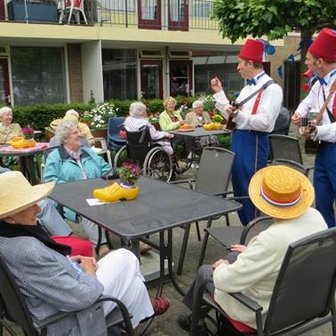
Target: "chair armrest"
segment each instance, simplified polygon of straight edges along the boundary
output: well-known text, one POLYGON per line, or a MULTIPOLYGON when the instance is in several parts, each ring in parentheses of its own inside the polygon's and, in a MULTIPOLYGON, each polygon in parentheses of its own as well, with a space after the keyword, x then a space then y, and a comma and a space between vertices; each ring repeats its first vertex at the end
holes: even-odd
POLYGON ((195 182, 195 179, 183 179, 185 180, 171 181, 167 182, 170 184, 188 184, 190 189, 193 189, 193 182, 195 182))
POLYGON ((99 302, 111 301, 115 303, 119 309, 121 313, 125 324, 125 328, 127 332, 127 335, 131 336, 135 336, 131 321, 131 317, 125 305, 119 300, 113 297, 103 296, 96 301, 99 302))
POLYGON ((229 293, 229 295, 233 297, 238 301, 251 310, 255 312, 255 313, 260 312, 263 310, 263 307, 261 306, 255 301, 251 299, 242 293, 229 293))
POLYGON ((227 195, 233 194, 233 191, 224 191, 226 192, 222 192, 213 194, 215 196, 221 196, 225 197, 227 195))
POLYGON ((70 316, 68 315, 73 314, 73 312, 57 312, 59 313, 49 316, 42 320, 37 323, 36 322, 37 328, 38 328, 43 331, 46 327, 55 323, 64 318, 70 316))
MULTIPOLYGON (((131 321, 131 318, 126 307, 121 301, 117 299, 112 297, 102 296, 95 303, 110 301, 114 302, 117 306, 121 313, 125 324, 126 329, 129 333, 126 335, 134 336, 134 333, 131 321)), ((50 316, 40 321, 37 325, 37 326, 41 331, 42 329, 42 334, 46 327, 53 324, 66 317, 67 317, 72 314, 75 314, 77 311, 73 312, 59 312, 56 314, 50 316)))

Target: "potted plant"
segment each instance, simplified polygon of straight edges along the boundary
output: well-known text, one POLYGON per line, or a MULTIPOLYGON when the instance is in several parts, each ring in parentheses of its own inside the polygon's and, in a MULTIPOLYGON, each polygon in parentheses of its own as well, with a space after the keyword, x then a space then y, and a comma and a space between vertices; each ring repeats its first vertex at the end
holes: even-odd
POLYGON ((93 129, 98 129, 107 128, 108 123, 108 119, 111 117, 115 117, 117 115, 118 109, 113 103, 107 102, 105 103, 101 103, 97 104, 94 108, 89 111, 85 112, 83 116, 83 120, 88 123, 89 127, 93 129))
POLYGON ((98 200, 105 202, 114 202, 122 200, 132 200, 136 199, 140 191, 139 186, 135 186, 135 183, 141 175, 142 171, 138 165, 128 162, 124 162, 121 167, 116 169, 116 173, 120 176, 120 183, 116 182, 109 186, 102 188, 94 189, 93 194, 98 200))
POLYGON ((124 162, 121 167, 116 169, 116 173, 117 173, 121 181, 121 185, 124 187, 129 188, 134 186, 136 181, 138 180, 141 175, 142 171, 140 167, 134 163, 124 162))

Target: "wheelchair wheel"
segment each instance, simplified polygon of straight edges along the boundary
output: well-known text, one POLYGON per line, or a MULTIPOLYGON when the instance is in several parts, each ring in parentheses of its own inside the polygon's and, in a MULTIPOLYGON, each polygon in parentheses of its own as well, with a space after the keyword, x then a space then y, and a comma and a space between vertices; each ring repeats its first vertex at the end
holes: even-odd
POLYGON ((119 149, 114 158, 113 163, 113 167, 114 169, 120 167, 121 167, 122 163, 128 161, 129 161, 128 153, 127 150, 127 146, 125 145, 119 149))
POLYGON ((157 179, 168 182, 172 178, 173 168, 171 157, 160 147, 155 147, 150 150, 146 156, 144 163, 143 168, 144 175, 152 178, 157 179))

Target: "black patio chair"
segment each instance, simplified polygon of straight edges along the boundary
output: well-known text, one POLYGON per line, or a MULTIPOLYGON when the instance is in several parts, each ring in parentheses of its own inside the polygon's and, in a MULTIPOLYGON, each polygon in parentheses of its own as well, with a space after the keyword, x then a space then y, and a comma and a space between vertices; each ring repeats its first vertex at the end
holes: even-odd
MULTIPOLYGON (((38 326, 34 325, 31 315, 28 309, 24 298, 11 272, 1 257, 0 260, 0 332, 1 336, 3 326, 12 336, 16 336, 17 334, 13 329, 10 321, 20 326, 26 336, 30 336, 47 335, 47 328, 54 323, 75 313, 64 312, 60 312, 41 321, 38 326), (39 328, 41 332, 38 331, 39 328)), ((126 307, 121 301, 111 297, 102 297, 95 303, 98 310, 103 308, 98 304, 105 301, 111 301, 115 302, 117 306, 106 318, 106 324, 108 330, 114 327, 118 326, 123 330, 127 332, 127 335, 134 335, 134 331, 131 323, 130 316, 126 307)))
MULTIPOLYGON (((303 159, 299 139, 291 136, 278 134, 269 134, 270 152, 270 161, 281 159, 282 160, 288 160, 296 162, 304 166, 303 159)), ((306 168, 308 173, 314 167, 308 166, 306 168)))
MULTIPOLYGON (((241 293, 229 293, 243 305, 254 312, 256 316, 256 332, 248 335, 267 336, 287 336, 298 335, 318 327, 329 322, 332 324, 332 336, 336 335, 335 299, 336 269, 336 259, 332 257, 336 252, 336 227, 313 234, 290 244, 288 248, 278 275, 271 298, 269 308, 263 323, 262 318, 262 307, 256 302, 241 293)), ((234 328, 226 314, 208 293, 204 293, 205 285, 198 294, 198 299, 202 300, 211 307, 216 309, 225 320, 225 325, 229 324, 230 328, 234 328)), ((192 323, 190 335, 194 335, 197 330, 198 318, 198 312, 193 312, 192 323)), ((237 335, 247 335, 237 330, 237 335)))
MULTIPOLYGON (((227 149, 216 147, 204 147, 199 165, 199 168, 195 179, 174 181, 169 183, 178 184, 188 183, 190 188, 203 193, 224 197, 225 197, 233 192, 228 190, 231 174, 231 170, 235 154, 227 149)), ((177 271, 177 275, 181 275, 189 237, 190 229, 190 224, 184 227, 185 230, 182 243, 177 271)), ((201 241, 198 221, 196 224, 198 239, 201 241)), ((208 220, 207 227, 211 227, 212 220, 218 218, 213 218, 208 220)), ((228 215, 225 215, 227 224, 228 226, 230 224, 228 215)))

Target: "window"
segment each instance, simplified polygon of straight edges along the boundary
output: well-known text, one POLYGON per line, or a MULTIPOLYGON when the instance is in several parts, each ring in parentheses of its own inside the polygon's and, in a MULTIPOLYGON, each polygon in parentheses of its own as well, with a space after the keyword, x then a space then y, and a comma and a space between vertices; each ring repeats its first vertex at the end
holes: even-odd
POLYGON ((30 105, 40 103, 66 103, 66 96, 65 68, 64 63, 64 48, 13 47, 11 50, 11 56, 13 87, 14 101, 16 105, 30 105))
POLYGON ((188 15, 189 9, 188 1, 186 0, 169 0, 168 3, 168 29, 171 30, 179 30, 188 31, 189 25, 189 19, 188 15))
POLYGON ((210 85, 210 79, 216 76, 219 77, 223 84, 224 90, 231 99, 237 96, 244 85, 244 81, 237 71, 237 58, 238 50, 236 51, 228 51, 224 52, 214 51, 193 51, 193 58, 195 77, 195 94, 206 95, 211 92, 210 85))
POLYGON ((190 14, 192 17, 201 18, 211 18, 212 14, 213 6, 213 1, 211 0, 194 0, 190 2, 190 8, 191 6, 190 14))
POLYGON ((134 49, 103 49, 102 57, 103 59, 103 73, 104 95, 105 99, 137 99, 137 51, 134 49))
POLYGON ((135 12, 135 1, 137 0, 101 0, 100 2, 103 9, 105 10, 118 11, 122 11, 135 12))
POLYGON ((161 0, 138 0, 138 24, 139 28, 150 29, 161 29, 161 0))

